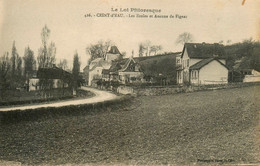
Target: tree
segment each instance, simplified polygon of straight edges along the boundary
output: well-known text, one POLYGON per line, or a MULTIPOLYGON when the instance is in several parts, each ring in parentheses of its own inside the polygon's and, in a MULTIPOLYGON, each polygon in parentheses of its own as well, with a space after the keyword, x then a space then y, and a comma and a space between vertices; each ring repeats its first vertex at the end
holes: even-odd
POLYGON ((22 58, 21 57, 17 57, 17 70, 16 68, 17 72, 17 75, 16 73, 17 78, 17 82, 18 80, 20 84, 21 83, 23 82, 22 77, 22 58))
POLYGON ((38 62, 38 66, 39 68, 52 67, 52 66, 55 62, 56 58, 55 59, 56 53, 56 48, 55 43, 51 42, 49 46, 48 43, 48 42, 50 35, 50 29, 45 25, 42 30, 41 35, 42 43, 42 47, 39 48, 38 52, 38 56, 37 58, 38 62))
POLYGON ((9 72, 11 68, 10 60, 9 57, 9 53, 7 52, 1 57, 0 58, 0 95, 2 99, 4 98, 5 94, 5 92, 10 84, 9 72))
POLYGON ((176 44, 182 44, 183 45, 188 42, 193 42, 193 37, 190 33, 186 32, 185 32, 181 34, 180 34, 177 39, 176 42, 176 44))
POLYGON ((11 66, 11 78, 12 82, 11 83, 13 88, 15 88, 21 85, 22 83, 22 59, 17 52, 17 50, 15 44, 15 40, 13 43, 12 49, 11 66))
POLYGON ((162 46, 160 45, 152 45, 150 41, 146 40, 148 41, 142 42, 139 44, 139 57, 141 57, 145 55, 146 56, 151 56, 153 52, 153 55, 155 55, 159 52, 157 51, 161 51, 162 50, 162 46))
POLYGON ((68 68, 68 61, 65 59, 61 60, 60 60, 59 64, 57 66, 62 69, 65 70, 69 69, 68 68))
POLYGON ((91 61, 97 58, 104 58, 105 60, 106 56, 106 52, 107 53, 110 46, 113 45, 113 42, 109 40, 105 42, 104 43, 101 39, 100 41, 97 42, 99 43, 89 45, 86 49, 87 54, 89 54, 91 56, 88 62, 89 65, 91 61))
POLYGON ((73 62, 72 77, 73 75, 73 89, 77 89, 80 85, 79 86, 80 82, 79 83, 80 77, 79 78, 80 69, 80 64, 79 57, 77 51, 76 51, 74 55, 73 62))
POLYGON ((155 55, 160 51, 162 50, 162 46, 160 45, 152 45, 150 49, 150 56, 152 52, 153 54, 154 55, 155 55))
POLYGON ((11 51, 12 55, 11 60, 11 65, 12 69, 11 74, 12 78, 15 78, 16 69, 16 65, 18 64, 16 64, 18 53, 17 55, 17 50, 15 44, 15 40, 13 43, 12 49, 12 53, 11 51))
POLYGON ((28 79, 31 74, 32 74, 34 69, 35 69, 36 61, 34 56, 34 52, 31 50, 29 46, 26 49, 25 47, 24 58, 23 56, 24 62, 24 74, 26 79, 28 79))
POLYGON ((139 57, 143 57, 144 53, 146 49, 144 45, 142 44, 144 43, 140 43, 139 46, 139 57))
MULTIPOLYGON (((49 45, 48 42, 50 35, 50 29, 45 25, 42 30, 41 34, 42 46, 39 48, 38 53, 38 58, 37 56, 38 64, 38 68, 47 68, 52 67, 55 62, 56 50, 56 48, 55 43, 51 42, 49 45)), ((39 80, 40 89, 43 90, 43 94, 46 98, 46 91, 49 87, 50 89, 52 88, 54 83, 53 80, 47 79, 49 78, 45 78, 39 80)))

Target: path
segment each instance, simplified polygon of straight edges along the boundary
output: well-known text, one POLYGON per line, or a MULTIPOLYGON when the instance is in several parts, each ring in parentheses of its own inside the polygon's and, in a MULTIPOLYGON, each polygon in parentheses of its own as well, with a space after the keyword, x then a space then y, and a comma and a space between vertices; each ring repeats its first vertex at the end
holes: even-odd
POLYGON ((0 111, 10 111, 19 110, 36 109, 45 107, 59 107, 73 105, 80 105, 85 104, 96 103, 111 100, 118 98, 120 98, 119 97, 109 92, 99 90, 92 88, 86 87, 82 87, 81 89, 89 91, 95 94, 95 96, 90 98, 75 100, 60 101, 60 102, 49 103, 43 104, 31 105, 25 106, 27 105, 21 106, 16 106, 4 108, 0 108, 0 111))

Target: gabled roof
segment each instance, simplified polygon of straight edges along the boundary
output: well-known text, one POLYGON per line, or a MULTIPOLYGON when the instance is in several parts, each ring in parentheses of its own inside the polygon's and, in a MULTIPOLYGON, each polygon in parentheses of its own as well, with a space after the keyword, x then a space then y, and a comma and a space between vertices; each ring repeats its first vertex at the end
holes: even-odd
POLYGON ((199 70, 206 65, 215 60, 225 67, 226 68, 228 69, 227 66, 217 59, 215 58, 210 58, 202 60, 191 66, 190 67, 189 69, 192 70, 199 70))
POLYGON ((116 46, 111 46, 110 50, 106 53, 115 54, 121 54, 116 46))
POLYGON ((129 58, 128 58, 127 62, 121 67, 123 68, 118 71, 125 71, 128 67, 132 60, 135 64, 136 63, 134 59, 131 57, 129 58))
POLYGON ((37 78, 42 78, 53 79, 57 79, 68 78, 68 79, 72 77, 72 74, 62 69, 55 66, 56 67, 46 68, 39 68, 37 72, 37 78))
POLYGON ((216 43, 212 44, 204 43, 185 43, 182 53, 182 58, 185 50, 186 48, 189 57, 192 58, 204 59, 209 58, 215 58, 213 57, 220 59, 225 59, 226 57, 226 53, 223 45, 216 43))

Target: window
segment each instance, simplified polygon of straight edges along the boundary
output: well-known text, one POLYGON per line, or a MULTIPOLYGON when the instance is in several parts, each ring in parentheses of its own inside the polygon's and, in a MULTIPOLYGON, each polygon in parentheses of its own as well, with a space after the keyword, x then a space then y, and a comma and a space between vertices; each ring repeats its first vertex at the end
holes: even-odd
POLYGON ((187 67, 189 67, 189 59, 187 59, 187 67))

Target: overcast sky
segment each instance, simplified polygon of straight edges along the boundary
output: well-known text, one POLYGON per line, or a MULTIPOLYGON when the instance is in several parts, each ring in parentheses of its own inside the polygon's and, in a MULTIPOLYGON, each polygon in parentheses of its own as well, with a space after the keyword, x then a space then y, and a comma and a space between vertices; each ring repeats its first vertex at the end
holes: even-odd
MULTIPOLYGON (((129 57, 133 49, 136 57, 138 54, 138 44, 143 41, 150 40, 152 44, 158 44, 162 45, 164 51, 181 51, 183 46, 174 44, 178 35, 184 32, 190 32, 194 37, 194 42, 204 42, 211 43, 230 40, 234 43, 251 37, 257 41, 260 37, 260 17, 259 13, 260 6, 258 0, 246 0, 244 5, 242 5, 242 0, 144 0, 140 1, 136 0, 55 0, 0 0, 0 53, 2 54, 6 51, 11 51, 12 43, 15 39, 19 55, 23 56, 25 47, 29 45, 37 57, 38 49, 41 45, 41 30, 46 24, 51 31, 50 40, 56 43, 57 51, 56 57, 58 63, 61 58, 67 59, 71 67, 74 52, 77 50, 81 59, 81 68, 84 68, 89 57, 86 53, 86 48, 89 44, 93 44, 100 40, 111 40, 115 42, 121 52, 126 51, 129 57), (183 15, 188 17, 185 19, 180 19, 130 18, 126 17, 122 18, 103 18, 97 17, 85 18, 84 15, 88 13, 95 15, 98 13, 111 13, 111 7, 116 8, 131 8, 154 9, 161 9, 160 15, 183 15)), ((144 13, 149 15, 153 13, 144 13)))

